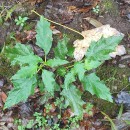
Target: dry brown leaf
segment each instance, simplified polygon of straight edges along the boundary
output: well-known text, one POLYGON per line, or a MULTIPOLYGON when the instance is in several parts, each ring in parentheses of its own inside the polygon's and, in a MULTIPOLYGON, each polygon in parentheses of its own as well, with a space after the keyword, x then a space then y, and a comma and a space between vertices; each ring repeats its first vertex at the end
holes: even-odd
POLYGON ((83 31, 82 34, 84 38, 83 40, 77 40, 73 42, 75 43, 73 43, 75 48, 74 53, 74 57, 76 61, 80 61, 84 56, 86 52, 92 41, 97 41, 103 36, 105 38, 107 38, 111 36, 125 35, 121 33, 114 28, 110 27, 110 25, 104 25, 102 26, 91 30, 83 31))
POLYGON ((126 54, 126 50, 124 46, 123 45, 119 45, 118 47, 117 45, 115 52, 110 53, 110 55, 113 59, 114 58, 118 55, 118 56, 122 56, 122 55, 126 54))
POLYGON ((103 24, 95 19, 94 18, 86 17, 88 18, 83 18, 85 19, 91 24, 96 27, 104 26, 103 25, 103 24))
POLYGON ((77 10, 77 12, 86 12, 90 11, 93 7, 91 6, 89 7, 84 7, 77 10))
POLYGON ((75 6, 69 6, 68 8, 68 12, 69 11, 75 12, 77 9, 77 7, 75 6))
POLYGON ((3 102, 5 103, 6 99, 7 99, 7 95, 3 92, 0 92, 0 95, 3 102))

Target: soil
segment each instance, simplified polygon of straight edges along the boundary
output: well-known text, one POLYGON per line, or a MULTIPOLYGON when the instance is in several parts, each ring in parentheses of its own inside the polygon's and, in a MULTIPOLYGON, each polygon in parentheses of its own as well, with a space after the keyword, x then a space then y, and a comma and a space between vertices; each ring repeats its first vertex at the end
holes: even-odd
MULTIPOLYGON (((130 15, 130 2, 126 0, 103 0, 99 2, 99 0, 46 0, 20 0, 19 2, 16 0, 10 1, 0 0, 0 7, 2 7, 2 3, 6 9, 8 9, 16 4, 20 3, 20 6, 14 10, 10 18, 3 22, 0 28, 0 52, 4 46, 15 42, 10 36, 18 36, 17 33, 18 31, 22 33, 21 28, 15 25, 14 20, 17 16, 21 15, 25 17, 27 14, 30 19, 27 21, 29 25, 26 26, 25 29, 28 30, 35 27, 33 23, 37 21, 38 17, 33 13, 31 13, 31 10, 34 9, 40 14, 53 21, 58 22, 64 25, 79 31, 79 32, 90 29, 96 28, 83 18, 91 17, 97 20, 103 24, 110 24, 114 28, 123 33, 125 36, 121 44, 126 48, 127 52, 126 56, 117 57, 109 61, 108 61, 97 70, 96 70, 98 74, 101 78, 101 80, 104 80, 111 90, 114 96, 118 93, 123 90, 130 91, 130 34, 130 20, 128 16, 130 15), (100 10, 99 14, 95 14, 92 10, 92 7, 95 7, 96 4, 100 5, 100 10), (16 33, 13 35, 12 31, 16 33)), ((10 64, 4 56, 0 54, 0 81, 4 79, 4 87, 0 86, 0 90, 6 92, 12 88, 9 78, 12 76, 17 69, 17 67, 11 68, 10 64), (7 89, 4 88, 6 85, 7 89)), ((117 105, 108 103, 100 100, 96 98, 91 98, 91 102, 94 102, 98 109, 103 111, 111 117, 117 116, 117 112, 119 108, 117 105)), ((78 34, 66 29, 53 24, 51 26, 56 26, 55 28, 61 32, 70 35, 72 44, 74 40, 81 38, 78 34)), ((19 112, 14 116, 20 116, 22 112, 26 115, 30 116, 34 111, 30 105, 21 104, 19 112), (24 107, 24 111, 22 110, 24 107)), ((0 110, 0 121, 5 112, 7 114, 8 113, 0 110)), ((84 100, 88 99, 88 93, 83 95, 84 100)), ((17 38, 20 41, 25 36, 23 35, 17 38)), ((13 120, 12 117, 9 118, 13 120)), ((8 111, 12 111, 12 109, 8 111)), ((13 128, 15 129, 15 125, 13 128)))

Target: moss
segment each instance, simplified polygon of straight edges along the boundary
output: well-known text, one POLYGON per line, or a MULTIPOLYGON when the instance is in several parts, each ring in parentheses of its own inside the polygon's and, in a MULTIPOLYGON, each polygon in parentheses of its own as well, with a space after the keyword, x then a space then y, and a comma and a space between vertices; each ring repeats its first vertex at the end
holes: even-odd
POLYGON ((17 66, 13 67, 11 67, 10 63, 5 56, 5 55, 0 54, 0 67, 1 65, 0 70, 0 76, 6 77, 8 79, 12 78, 10 77, 15 74, 18 68, 17 66))
POLYGON ((101 5, 106 13, 106 10, 108 12, 112 15, 117 16, 119 15, 118 7, 116 3, 112 0, 102 0, 101 5))
POLYGON ((128 86, 130 85, 128 79, 129 74, 130 70, 130 68, 120 68, 116 66, 110 66, 112 65, 106 66, 105 65, 100 67, 97 69, 97 74, 100 78, 100 79, 104 81, 106 85, 110 88, 112 93, 117 93, 123 89, 127 87, 127 91, 129 89, 128 86))
POLYGON ((111 117, 116 116, 119 109, 117 105, 114 103, 109 102, 101 99, 100 98, 96 98, 98 97, 94 95, 93 97, 89 92, 85 91, 83 95, 82 94, 82 99, 86 102, 92 102, 90 103, 94 104, 94 107, 95 105, 98 109, 99 107, 99 110, 104 112, 111 117))
POLYGON ((35 23, 31 23, 33 22, 29 23, 30 24, 26 23, 25 27, 24 25, 24 30, 30 30, 35 27, 35 23))

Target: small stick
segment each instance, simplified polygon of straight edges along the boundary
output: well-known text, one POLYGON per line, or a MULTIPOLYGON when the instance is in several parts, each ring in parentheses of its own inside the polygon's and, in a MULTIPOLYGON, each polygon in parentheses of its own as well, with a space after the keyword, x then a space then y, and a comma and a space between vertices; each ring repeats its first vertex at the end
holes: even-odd
MULTIPOLYGON (((48 19, 44 17, 44 19, 50 22, 63 27, 76 33, 77 33, 83 37, 82 33, 80 33, 80 32, 66 26, 61 24, 48 19)), ((41 15, 35 11, 33 10, 30 11, 33 12, 39 16, 39 17, 43 16, 41 15)))

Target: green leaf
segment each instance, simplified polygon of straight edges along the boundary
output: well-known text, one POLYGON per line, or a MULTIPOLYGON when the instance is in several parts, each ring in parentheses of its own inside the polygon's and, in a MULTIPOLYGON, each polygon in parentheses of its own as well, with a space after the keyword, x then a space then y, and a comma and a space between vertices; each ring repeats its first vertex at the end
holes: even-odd
POLYGON ((13 59, 16 58, 20 56, 26 56, 32 54, 34 54, 30 46, 26 46, 23 44, 17 43, 13 48, 9 46, 8 45, 5 49, 5 54, 9 60, 10 59, 11 61, 15 60, 13 59))
POLYGON ((36 85, 37 80, 36 79, 36 75, 30 78, 26 78, 13 80, 13 83, 14 87, 9 93, 7 100, 6 100, 4 108, 8 108, 22 101, 23 101, 25 102, 30 95, 34 93, 34 89, 36 85))
POLYGON ((47 61, 47 65, 51 67, 55 67, 69 63, 68 62, 68 61, 60 59, 51 59, 47 61))
POLYGON ((63 89, 62 93, 61 91, 61 96, 62 94, 65 98, 65 106, 68 107, 66 106, 71 106, 72 109, 74 113, 74 115, 76 115, 82 118, 83 116, 83 105, 84 103, 81 98, 81 92, 73 85, 72 85, 68 88, 70 89, 63 89))
POLYGON ((75 81, 75 74, 73 69, 71 69, 71 71, 65 75, 64 85, 66 89, 67 88, 69 87, 71 83, 75 81))
POLYGON ((50 28, 50 24, 47 20, 46 21, 42 15, 40 18, 40 21, 38 21, 36 29, 37 34, 36 37, 36 45, 37 45, 43 49, 45 53, 46 56, 49 52, 51 48, 52 44, 52 40, 53 40, 52 36, 52 32, 50 28))
POLYGON ((74 69, 75 73, 78 75, 80 82, 84 77, 84 75, 86 70, 84 68, 84 63, 78 62, 77 61, 74 65, 74 69))
POLYGON ((68 70, 64 67, 63 66, 59 67, 56 71, 58 75, 64 77, 67 71, 68 70))
POLYGON ((14 76, 13 75, 11 79, 13 80, 18 79, 25 78, 29 78, 33 77, 33 75, 37 73, 37 66, 35 65, 30 65, 32 66, 28 66, 22 67, 14 76))
POLYGON ((36 65, 40 62, 42 62, 42 60, 39 56, 31 54, 32 55, 20 56, 19 56, 15 58, 14 59, 11 63, 13 65, 18 64, 22 65, 26 64, 31 65, 36 65))
POLYGON ((54 74, 51 72, 47 70, 43 70, 42 73, 42 80, 45 86, 45 88, 48 92, 53 93, 55 88, 54 88, 56 84, 55 83, 54 74))
POLYGON ((58 58, 62 59, 66 59, 66 56, 68 52, 67 45, 67 44, 69 40, 66 35, 65 37, 64 35, 64 38, 58 42, 58 44, 56 48, 54 48, 55 57, 58 58))
POLYGON ((114 52, 117 45, 119 44, 123 37, 121 36, 110 36, 112 37, 104 38, 103 37, 97 42, 92 42, 90 46, 87 51, 86 56, 85 64, 85 68, 88 70, 95 68, 96 68, 100 65, 106 60, 110 59, 111 58, 109 54, 112 52, 114 52))
POLYGON ((99 77, 97 77, 95 73, 92 73, 90 74, 83 79, 85 80, 82 81, 84 89, 88 91, 93 95, 95 94, 96 96, 100 98, 108 101, 113 102, 112 97, 110 91, 106 86, 105 84, 100 81, 99 77))
POLYGON ((70 58, 74 58, 74 48, 72 44, 68 44, 67 46, 68 50, 67 56, 72 57, 70 58))
POLYGON ((85 61, 85 69, 90 70, 96 68, 102 64, 103 62, 104 61, 100 61, 96 60, 98 61, 90 59, 87 58, 85 61))

